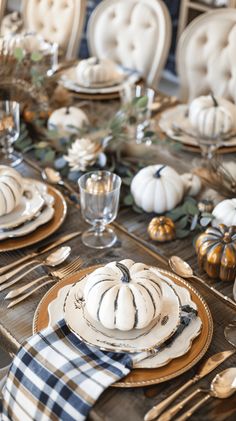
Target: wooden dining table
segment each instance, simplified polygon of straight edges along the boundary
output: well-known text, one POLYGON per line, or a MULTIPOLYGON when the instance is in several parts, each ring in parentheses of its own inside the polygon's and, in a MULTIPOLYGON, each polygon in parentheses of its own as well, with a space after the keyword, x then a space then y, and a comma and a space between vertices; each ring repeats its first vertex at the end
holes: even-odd
MULTIPOLYGON (((185 238, 166 243, 156 243, 150 240, 147 231, 147 226, 151 218, 149 214, 134 212, 131 207, 121 207, 114 225, 118 239, 115 245, 111 248, 95 251, 84 246, 80 235, 67 243, 72 249, 72 259, 80 255, 83 260, 83 268, 124 258, 128 258, 162 268, 171 270, 168 266, 168 258, 173 255, 178 255, 188 262, 199 276, 204 280, 204 284, 197 283, 195 279, 188 279, 189 284, 193 286, 202 296, 208 305, 213 319, 214 330, 211 343, 201 362, 217 352, 234 349, 224 338, 224 327, 235 318, 236 312, 227 302, 216 297, 209 287, 213 286, 225 295, 232 297, 233 283, 210 279, 198 269, 196 254, 193 244, 194 233, 185 238)), ((200 362, 184 373, 168 381, 143 387, 134 388, 112 387, 105 391, 90 412, 89 419, 95 421, 119 421, 123 420, 134 421, 141 421, 148 410, 155 404, 160 402, 193 377, 199 366, 200 362)), ((6 292, 0 292, 0 346, 9 352, 15 353, 25 339, 32 335, 32 324, 37 305, 51 286, 44 286, 29 298, 11 309, 7 309, 7 303, 4 299, 6 292)), ((124 152, 130 155, 130 151, 145 158, 147 163, 164 164, 172 165, 179 173, 188 172, 192 170, 193 161, 197 154, 185 149, 177 150, 160 143, 156 145, 147 146, 143 145, 129 144, 124 152)), ((236 396, 222 400, 212 398, 190 418, 195 421, 202 419, 206 421, 234 421, 236 414, 236 396)), ((68 209, 66 219, 57 232, 40 242, 40 246, 52 241, 67 233, 75 231, 84 231, 87 226, 82 218, 79 207, 68 198, 63 188, 59 187, 60 191, 65 195, 68 209)), ((112 100, 103 102, 95 101, 91 102, 85 101, 83 107, 92 113, 92 120, 94 124, 102 115, 105 120, 119 106, 118 101, 112 100)), ((27 156, 30 161, 21 163, 16 169, 24 176, 41 180, 40 165, 34 161, 33 156, 27 156), (35 169, 29 162, 35 162, 35 169)), ((37 249, 38 244, 18 250, 0 253, 0 263, 1 267, 37 249)), ((216 373, 228 367, 236 366, 236 358, 234 354, 216 369, 199 382, 198 386, 209 388, 210 382, 216 373)), ((230 160, 235 159, 235 152, 223 157, 230 160)), ((43 268, 35 270, 35 276, 44 274, 43 268)), ((193 386, 183 393, 181 399, 185 396, 197 386, 193 386)), ((32 279, 32 274, 25 277, 24 283, 32 279)), ((80 99, 76 97, 75 101, 78 105, 82 104, 80 99)), ((154 117, 158 123, 159 114, 154 117)))

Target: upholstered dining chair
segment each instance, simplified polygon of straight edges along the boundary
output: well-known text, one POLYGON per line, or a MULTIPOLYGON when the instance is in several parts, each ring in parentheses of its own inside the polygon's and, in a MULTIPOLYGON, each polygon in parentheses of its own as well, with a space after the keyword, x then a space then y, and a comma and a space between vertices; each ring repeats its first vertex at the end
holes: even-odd
POLYGON ((87 35, 90 54, 99 58, 109 58, 125 67, 137 70, 146 78, 147 82, 150 86, 157 87, 158 82, 168 54, 171 38, 171 23, 169 13, 164 3, 159 0, 104 0, 96 7, 91 16, 88 25, 87 35))
POLYGON ((6 5, 7 0, 0 0, 0 24, 1 22, 5 11, 6 5))
POLYGON ((47 41, 57 43, 65 53, 65 58, 68 59, 76 58, 78 53, 80 38, 82 33, 86 4, 86 0, 22 0, 22 10, 24 25, 27 31, 38 32, 47 41))
POLYGON ((222 96, 236 103, 236 9, 225 9, 221 8, 204 14, 193 20, 189 26, 183 32, 179 40, 177 50, 177 67, 180 80, 180 97, 183 102, 187 102, 200 95, 205 95, 212 91, 215 95, 222 96))

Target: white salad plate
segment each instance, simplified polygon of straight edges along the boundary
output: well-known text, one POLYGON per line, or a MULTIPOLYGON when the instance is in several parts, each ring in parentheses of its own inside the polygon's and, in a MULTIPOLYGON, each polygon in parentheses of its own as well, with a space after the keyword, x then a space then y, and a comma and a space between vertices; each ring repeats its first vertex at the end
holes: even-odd
MULTIPOLYGON (((157 368, 168 364, 172 359, 177 358, 187 353, 191 346, 194 339, 200 334, 202 325, 201 319, 198 316, 191 320, 188 326, 183 329, 183 330, 170 345, 167 346, 163 345, 163 348, 156 353, 149 354, 148 352, 144 351, 147 355, 141 355, 144 353, 138 353, 134 357, 134 368, 157 368)), ((59 290, 57 298, 50 302, 48 306, 49 326, 55 325, 57 321, 63 318, 63 308, 66 297, 72 285, 67 285, 59 290)), ((157 271, 161 279, 171 285, 179 297, 181 306, 188 305, 195 309, 196 309, 196 305, 191 299, 189 291, 185 288, 177 285, 169 278, 153 268, 153 270, 157 271)))
MULTIPOLYGON (((178 105, 167 110, 162 112, 159 122, 159 125, 162 131, 166 133, 169 137, 181 143, 191 146, 199 146, 196 139, 192 135, 197 137, 197 133, 191 125, 188 116, 188 105, 178 105), (179 128, 185 132, 191 135, 185 134, 177 134, 177 130, 174 128, 179 128)), ((226 140, 222 142, 221 147, 236 146, 236 137, 226 140)))
POLYGON ((46 223, 52 219, 55 211, 53 206, 54 200, 53 196, 47 193, 47 186, 43 183, 39 182, 35 180, 28 179, 25 183, 31 184, 34 189, 39 192, 42 197, 44 202, 40 210, 35 214, 31 220, 26 222, 21 225, 11 229, 8 229, 4 231, 0 231, 0 240, 4 240, 8 238, 14 238, 23 236, 28 234, 32 232, 42 225, 46 223))
POLYGON ((88 344, 107 351, 136 353, 138 352, 150 350, 161 344, 173 335, 180 323, 180 303, 179 298, 174 289, 168 284, 163 281, 162 288, 163 296, 161 315, 145 328, 141 329, 133 329, 129 331, 121 331, 117 329, 110 330, 104 327, 90 316, 87 311, 83 295, 83 287, 86 282, 86 276, 83 280, 76 283, 71 287, 65 299, 64 306, 64 316, 66 323, 70 330, 74 332, 80 339, 88 344))
POLYGON ((82 86, 78 81, 76 71, 76 67, 73 67, 65 71, 61 78, 61 83, 66 89, 74 91, 78 93, 91 94, 103 94, 116 93, 122 89, 123 83, 128 82, 133 83, 137 82, 140 78, 140 74, 136 71, 128 69, 126 70, 118 66, 118 71, 121 75, 115 79, 104 84, 100 84, 89 86, 82 86))
POLYGON ((22 224, 32 219, 42 208, 45 202, 43 195, 46 191, 45 192, 41 191, 37 188, 35 184, 28 180, 24 180, 23 194, 21 200, 19 204, 10 214, 4 215, 0 217, 0 230, 9 229, 17 227, 22 224))

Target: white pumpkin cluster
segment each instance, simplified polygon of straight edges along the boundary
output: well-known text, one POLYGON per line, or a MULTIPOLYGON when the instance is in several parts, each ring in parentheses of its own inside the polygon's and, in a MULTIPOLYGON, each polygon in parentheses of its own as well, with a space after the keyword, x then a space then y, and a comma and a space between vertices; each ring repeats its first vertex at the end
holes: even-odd
POLYGON ((80 84, 86 87, 102 84, 113 81, 121 75, 117 71, 116 64, 112 61, 108 59, 99 59, 95 57, 91 57, 85 60, 81 60, 77 66, 76 71, 77 79, 80 84))
POLYGON ((21 199, 23 191, 23 181, 21 175, 15 170, 10 167, 5 166, 0 164, 0 216, 7 214, 13 211, 13 210, 19 203, 21 199))
POLYGON ((208 138, 215 138, 218 136, 224 135, 236 129, 236 105, 223 98, 219 97, 215 97, 212 95, 208 95, 206 96, 201 96, 194 99, 191 103, 189 107, 189 119, 192 126, 201 136, 208 138))
POLYGON ((88 124, 88 119, 85 113, 80 109, 76 107, 73 106, 69 107, 64 107, 54 110, 50 116, 48 120, 48 130, 56 130, 60 135, 65 136, 73 133, 77 133, 79 129, 88 124))
POLYGON ((216 222, 218 223, 222 223, 228 226, 236 225, 236 198, 232 198, 234 199, 227 199, 222 201, 216 205, 212 212, 213 216, 216 218, 216 222))
POLYGON ((122 331, 127 331, 133 329, 140 329, 149 325, 152 321, 160 316, 162 307, 162 291, 160 278, 143 263, 136 263, 128 258, 119 262, 114 261, 107 264, 103 267, 97 269, 88 276, 84 289, 84 295, 87 311, 93 319, 99 322, 105 327, 109 329, 118 329, 122 331))

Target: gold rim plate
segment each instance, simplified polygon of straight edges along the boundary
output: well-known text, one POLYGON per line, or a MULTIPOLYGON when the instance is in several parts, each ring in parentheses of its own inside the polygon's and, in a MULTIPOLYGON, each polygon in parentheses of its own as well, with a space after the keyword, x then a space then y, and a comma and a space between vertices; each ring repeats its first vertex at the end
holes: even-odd
POLYGON ((28 235, 11 239, 4 240, 0 242, 0 252, 3 252, 20 249, 34 244, 43 240, 51 235, 60 228, 65 219, 67 212, 67 205, 65 200, 62 194, 56 189, 54 187, 48 186, 48 193, 54 197, 54 204, 55 212, 53 217, 50 221, 43 225, 39 227, 34 231, 28 235))
MULTIPOLYGON (((153 369, 133 369, 130 374, 120 381, 113 385, 115 387, 140 387, 152 385, 164 382, 172 379, 184 373, 193 367, 205 354, 211 342, 213 333, 213 323, 211 314, 208 306, 200 294, 186 281, 171 272, 158 268, 159 271, 165 275, 169 276, 175 283, 188 289, 191 295, 192 300, 196 303, 198 310, 198 314, 202 321, 202 327, 200 335, 195 339, 189 351, 181 357, 172 360, 165 366, 153 369)), ((96 269, 99 266, 95 266, 83 269, 69 277, 60 281, 47 292, 40 302, 35 313, 33 323, 33 334, 47 327, 49 321, 47 308, 50 302, 56 298, 60 289, 66 285, 72 284, 89 273, 96 269)))

